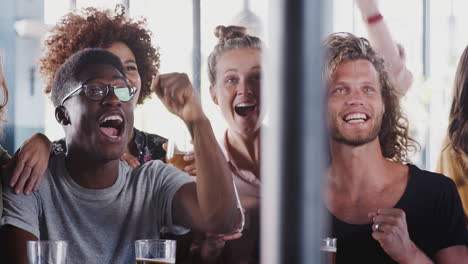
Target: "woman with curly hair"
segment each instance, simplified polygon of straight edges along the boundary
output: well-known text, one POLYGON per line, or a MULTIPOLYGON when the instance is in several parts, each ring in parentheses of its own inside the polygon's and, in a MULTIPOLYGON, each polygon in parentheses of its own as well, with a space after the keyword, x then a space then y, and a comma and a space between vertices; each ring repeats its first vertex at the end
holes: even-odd
MULTIPOLYGON (((151 33, 146 27, 146 19, 134 20, 128 17, 122 5, 117 5, 114 11, 108 10, 99 10, 95 8, 87 8, 71 12, 62 17, 59 21, 51 30, 45 42, 43 55, 40 59, 40 71, 45 81, 45 93, 50 93, 52 82, 58 69, 68 57, 80 50, 92 47, 103 48, 117 55, 121 60, 124 66, 126 75, 130 83, 137 88, 134 104, 142 104, 146 98, 150 97, 152 77, 158 75, 160 54, 151 44, 151 33)), ((162 147, 167 140, 157 135, 146 133, 134 128, 131 140, 128 144, 126 151, 121 159, 131 166, 136 167, 150 160, 165 160, 166 151, 162 147)), ((52 144, 44 137, 34 136, 39 139, 29 140, 25 143, 24 148, 29 148, 39 143, 46 143, 52 147, 53 153, 66 152, 65 140, 56 141, 52 144)), ((23 174, 12 177, 12 183, 17 181, 23 184, 27 181, 31 183, 35 190, 39 186, 42 173, 23 174)))
MULTIPOLYGON (((40 71, 45 81, 45 93, 49 94, 56 73, 62 64, 71 56, 77 52, 86 48, 103 48, 118 56, 123 64, 126 76, 131 85, 137 88, 136 95, 132 98, 134 105, 143 104, 144 100, 150 97, 153 77, 158 74, 160 58, 158 51, 151 44, 151 33, 146 27, 146 19, 135 20, 128 17, 122 5, 117 5, 114 11, 108 10, 99 10, 95 8, 87 8, 71 12, 62 17, 59 21, 51 30, 45 42, 43 55, 40 59, 40 71)), ((134 128, 125 152, 121 159, 134 168, 152 160, 160 160, 165 161, 166 152, 162 145, 168 140, 160 136, 144 132, 134 128)), ((66 152, 66 145, 64 139, 51 143, 44 135, 37 133, 24 144, 22 148, 27 150, 23 156, 34 157, 35 151, 32 151, 34 147, 46 145, 55 154, 66 152)), ((45 164, 45 168, 34 173, 18 173, 12 178, 11 183, 18 182, 20 187, 27 182, 31 183, 27 189, 38 189, 42 175, 47 165, 47 160, 45 163, 41 161, 40 165, 45 164)), ((183 241, 178 242, 178 259, 184 259, 188 251, 188 245, 183 241)), ((186 170, 190 174, 196 173, 189 165, 186 170)), ((164 236, 169 236, 173 239, 180 239, 162 231, 164 236)), ((193 158, 190 153, 187 158, 193 158)))
POLYGON ((66 59, 76 52, 85 48, 94 47, 99 47, 107 49, 122 59, 128 59, 124 61, 127 76, 133 85, 140 87, 139 94, 136 98, 139 105, 151 94, 150 84, 151 86, 152 77, 158 73, 159 67, 159 52, 151 45, 151 33, 146 27, 146 19, 136 21, 128 17, 122 5, 117 5, 114 12, 107 10, 101 11, 95 8, 87 8, 74 11, 62 17, 56 25, 51 30, 45 42, 45 52, 40 61, 40 71, 45 80, 45 93, 51 93, 51 85, 56 72, 66 59))
MULTIPOLYGON (((76 52, 85 48, 94 47, 104 48, 118 56, 124 65, 127 77, 130 83, 138 89, 134 100, 134 104, 142 104, 146 98, 150 97, 152 77, 158 73, 159 67, 159 52, 151 45, 151 32, 145 28, 146 20, 136 21, 128 17, 123 6, 118 5, 113 13, 109 10, 101 11, 94 8, 88 8, 69 13, 63 17, 51 31, 49 36, 45 42, 45 52, 40 61, 40 71, 46 81, 45 92, 49 93, 56 72, 66 59, 76 52)), ((134 129, 132 138, 122 159, 132 167, 136 167, 148 161, 157 159, 164 160, 165 152, 162 146, 166 139, 134 129)), ((54 143, 54 151, 66 151, 64 141, 54 143)))

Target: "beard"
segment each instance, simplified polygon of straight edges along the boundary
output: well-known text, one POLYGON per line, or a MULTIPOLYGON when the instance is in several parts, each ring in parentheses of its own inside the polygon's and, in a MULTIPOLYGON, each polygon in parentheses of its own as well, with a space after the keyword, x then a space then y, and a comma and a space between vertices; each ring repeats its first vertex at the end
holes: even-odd
POLYGON ((335 122, 330 126, 329 133, 332 140, 339 143, 357 147, 357 146, 361 146, 371 142, 375 140, 379 135, 381 129, 382 117, 379 117, 371 128, 369 132, 365 133, 360 133, 353 135, 345 135, 338 127, 335 122))

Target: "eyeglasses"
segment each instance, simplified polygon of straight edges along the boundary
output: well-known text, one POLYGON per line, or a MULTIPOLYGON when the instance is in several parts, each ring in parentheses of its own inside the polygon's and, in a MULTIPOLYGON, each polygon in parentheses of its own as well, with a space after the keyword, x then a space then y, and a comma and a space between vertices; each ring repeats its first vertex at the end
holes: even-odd
POLYGON ((119 100, 123 102, 127 102, 131 100, 135 94, 137 89, 136 87, 126 84, 108 85, 100 83, 91 83, 89 84, 85 84, 80 86, 73 90, 64 97, 61 103, 63 107, 64 102, 73 95, 73 94, 82 89, 84 90, 86 96, 92 100, 98 101, 101 100, 109 94, 110 89, 113 89, 114 94, 116 95, 119 100))

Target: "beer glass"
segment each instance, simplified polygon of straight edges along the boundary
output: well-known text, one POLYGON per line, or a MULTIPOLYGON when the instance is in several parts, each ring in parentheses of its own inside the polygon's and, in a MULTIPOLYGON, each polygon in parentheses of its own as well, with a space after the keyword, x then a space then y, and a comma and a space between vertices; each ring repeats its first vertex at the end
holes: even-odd
POLYGON ((29 264, 66 264, 67 251, 68 245, 66 241, 27 241, 27 251, 29 264))
POLYGON ((194 160, 188 161, 184 161, 184 156, 193 152, 193 146, 191 143, 191 139, 187 131, 184 129, 183 133, 175 134, 168 138, 168 145, 166 155, 166 161, 171 164, 175 167, 183 171, 186 166, 193 164, 194 160))
POLYGON ((135 240, 135 250, 136 264, 175 264, 176 254, 176 240, 151 239, 145 240, 135 240))
MULTIPOLYGON (((180 170, 184 171, 184 167, 191 165, 195 162, 194 160, 186 161, 184 160, 184 156, 191 153, 194 151, 189 134, 186 129, 183 129, 183 132, 178 134, 176 133, 168 138, 168 145, 166 155, 166 161, 174 166, 180 170)), ((236 183, 233 181, 234 190, 236 199, 237 212, 235 221, 236 225, 235 229, 230 233, 224 235, 228 235, 242 232, 245 224, 245 216, 243 208, 240 201, 239 195, 237 190, 236 183)))
POLYGON ((335 264, 336 259, 337 245, 337 239, 328 237, 326 238, 322 239, 320 251, 321 249, 321 262, 324 264, 335 264))

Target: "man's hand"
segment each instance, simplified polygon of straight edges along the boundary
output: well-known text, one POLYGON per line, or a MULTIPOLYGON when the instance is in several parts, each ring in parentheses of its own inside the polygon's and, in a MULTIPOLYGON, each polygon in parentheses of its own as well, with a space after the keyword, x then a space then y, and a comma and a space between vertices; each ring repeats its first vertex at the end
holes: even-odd
POLYGON ((15 152, 13 156, 2 168, 10 168, 15 167, 9 183, 11 187, 14 187, 15 193, 19 194, 24 186, 24 194, 28 194, 32 191, 38 191, 43 175, 47 168, 50 155, 51 143, 47 137, 40 133, 36 133, 25 141, 19 149, 15 152))
POLYGON ((186 124, 190 124, 195 121, 205 118, 201 105, 199 97, 193 88, 188 76, 184 73, 170 73, 166 74, 161 74, 153 78, 152 89, 164 104, 170 112, 180 117, 186 124))
POLYGON ((396 208, 391 208, 387 209, 380 209, 375 212, 369 213, 368 217, 372 219, 373 223, 372 228, 373 232, 372 237, 379 242, 384 251, 394 260, 401 264, 408 263, 432 263, 417 247, 411 240, 408 232, 405 213, 403 210, 396 208))

